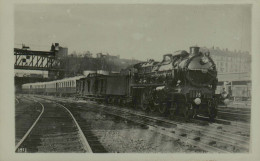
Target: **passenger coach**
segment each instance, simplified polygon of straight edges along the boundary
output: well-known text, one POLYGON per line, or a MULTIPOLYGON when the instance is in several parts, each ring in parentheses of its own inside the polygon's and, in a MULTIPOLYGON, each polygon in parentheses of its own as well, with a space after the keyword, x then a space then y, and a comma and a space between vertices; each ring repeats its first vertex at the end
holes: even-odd
POLYGON ((61 95, 59 96, 66 95, 71 95, 76 94, 76 83, 78 79, 85 77, 83 76, 78 76, 76 77, 67 78, 63 79, 54 81, 44 82, 29 83, 25 84, 22 85, 22 89, 24 93, 40 94, 55 95, 61 95))

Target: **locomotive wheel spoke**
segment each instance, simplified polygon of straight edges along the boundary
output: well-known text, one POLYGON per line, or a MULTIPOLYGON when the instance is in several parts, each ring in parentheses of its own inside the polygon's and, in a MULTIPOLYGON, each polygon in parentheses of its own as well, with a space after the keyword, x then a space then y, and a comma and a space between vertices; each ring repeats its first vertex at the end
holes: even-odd
POLYGON ((156 110, 156 106, 154 104, 150 104, 149 107, 149 108, 151 112, 155 112, 156 110))
POLYGON ((193 116, 191 117, 196 118, 197 118, 197 109, 194 109, 193 112, 193 116))
POLYGON ((209 107, 209 117, 210 121, 214 121, 214 120, 217 115, 217 109, 214 107, 209 107))
POLYGON ((184 115, 185 121, 189 121, 190 118, 193 114, 193 110, 189 109, 191 108, 189 107, 193 105, 186 105, 185 109, 184 110, 184 115))
POLYGON ((176 109, 174 109, 173 107, 169 109, 170 117, 172 118, 176 117, 175 116, 176 109))
POLYGON ((188 119, 188 110, 186 108, 183 112, 184 117, 187 122, 188 119))
POLYGON ((145 103, 141 105, 142 110, 145 111, 148 109, 148 104, 145 103))
POLYGON ((161 114, 165 114, 166 112, 166 108, 167 110, 166 104, 160 104, 159 107, 159 111, 161 114))
POLYGON ((177 104, 175 103, 173 103, 171 108, 169 109, 170 117, 173 118, 175 117, 176 112, 177 108, 177 104))

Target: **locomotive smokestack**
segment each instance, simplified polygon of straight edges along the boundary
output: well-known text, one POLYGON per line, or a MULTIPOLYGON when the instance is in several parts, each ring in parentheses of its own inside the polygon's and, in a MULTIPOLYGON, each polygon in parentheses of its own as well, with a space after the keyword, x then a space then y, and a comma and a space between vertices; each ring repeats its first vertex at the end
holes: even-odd
POLYGON ((199 51, 200 47, 195 47, 197 46, 194 47, 190 47, 190 54, 194 55, 192 54, 197 55, 199 54, 199 51))

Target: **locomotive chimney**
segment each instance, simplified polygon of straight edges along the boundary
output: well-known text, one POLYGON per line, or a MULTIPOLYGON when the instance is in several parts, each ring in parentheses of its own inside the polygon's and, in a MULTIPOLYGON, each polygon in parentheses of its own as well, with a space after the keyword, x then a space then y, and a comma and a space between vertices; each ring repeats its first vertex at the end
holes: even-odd
POLYGON ((194 55, 198 55, 199 53, 199 51, 200 47, 195 47, 197 46, 193 47, 190 47, 190 54, 194 55))

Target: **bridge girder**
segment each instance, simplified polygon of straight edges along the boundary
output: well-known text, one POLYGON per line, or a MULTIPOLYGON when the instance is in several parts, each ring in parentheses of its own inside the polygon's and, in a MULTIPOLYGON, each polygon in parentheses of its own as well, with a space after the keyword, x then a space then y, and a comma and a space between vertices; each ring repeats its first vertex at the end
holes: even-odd
POLYGON ((36 51, 19 49, 15 48, 14 50, 15 62, 14 67, 15 69, 34 70, 60 70, 60 61, 55 55, 55 51, 36 51))

